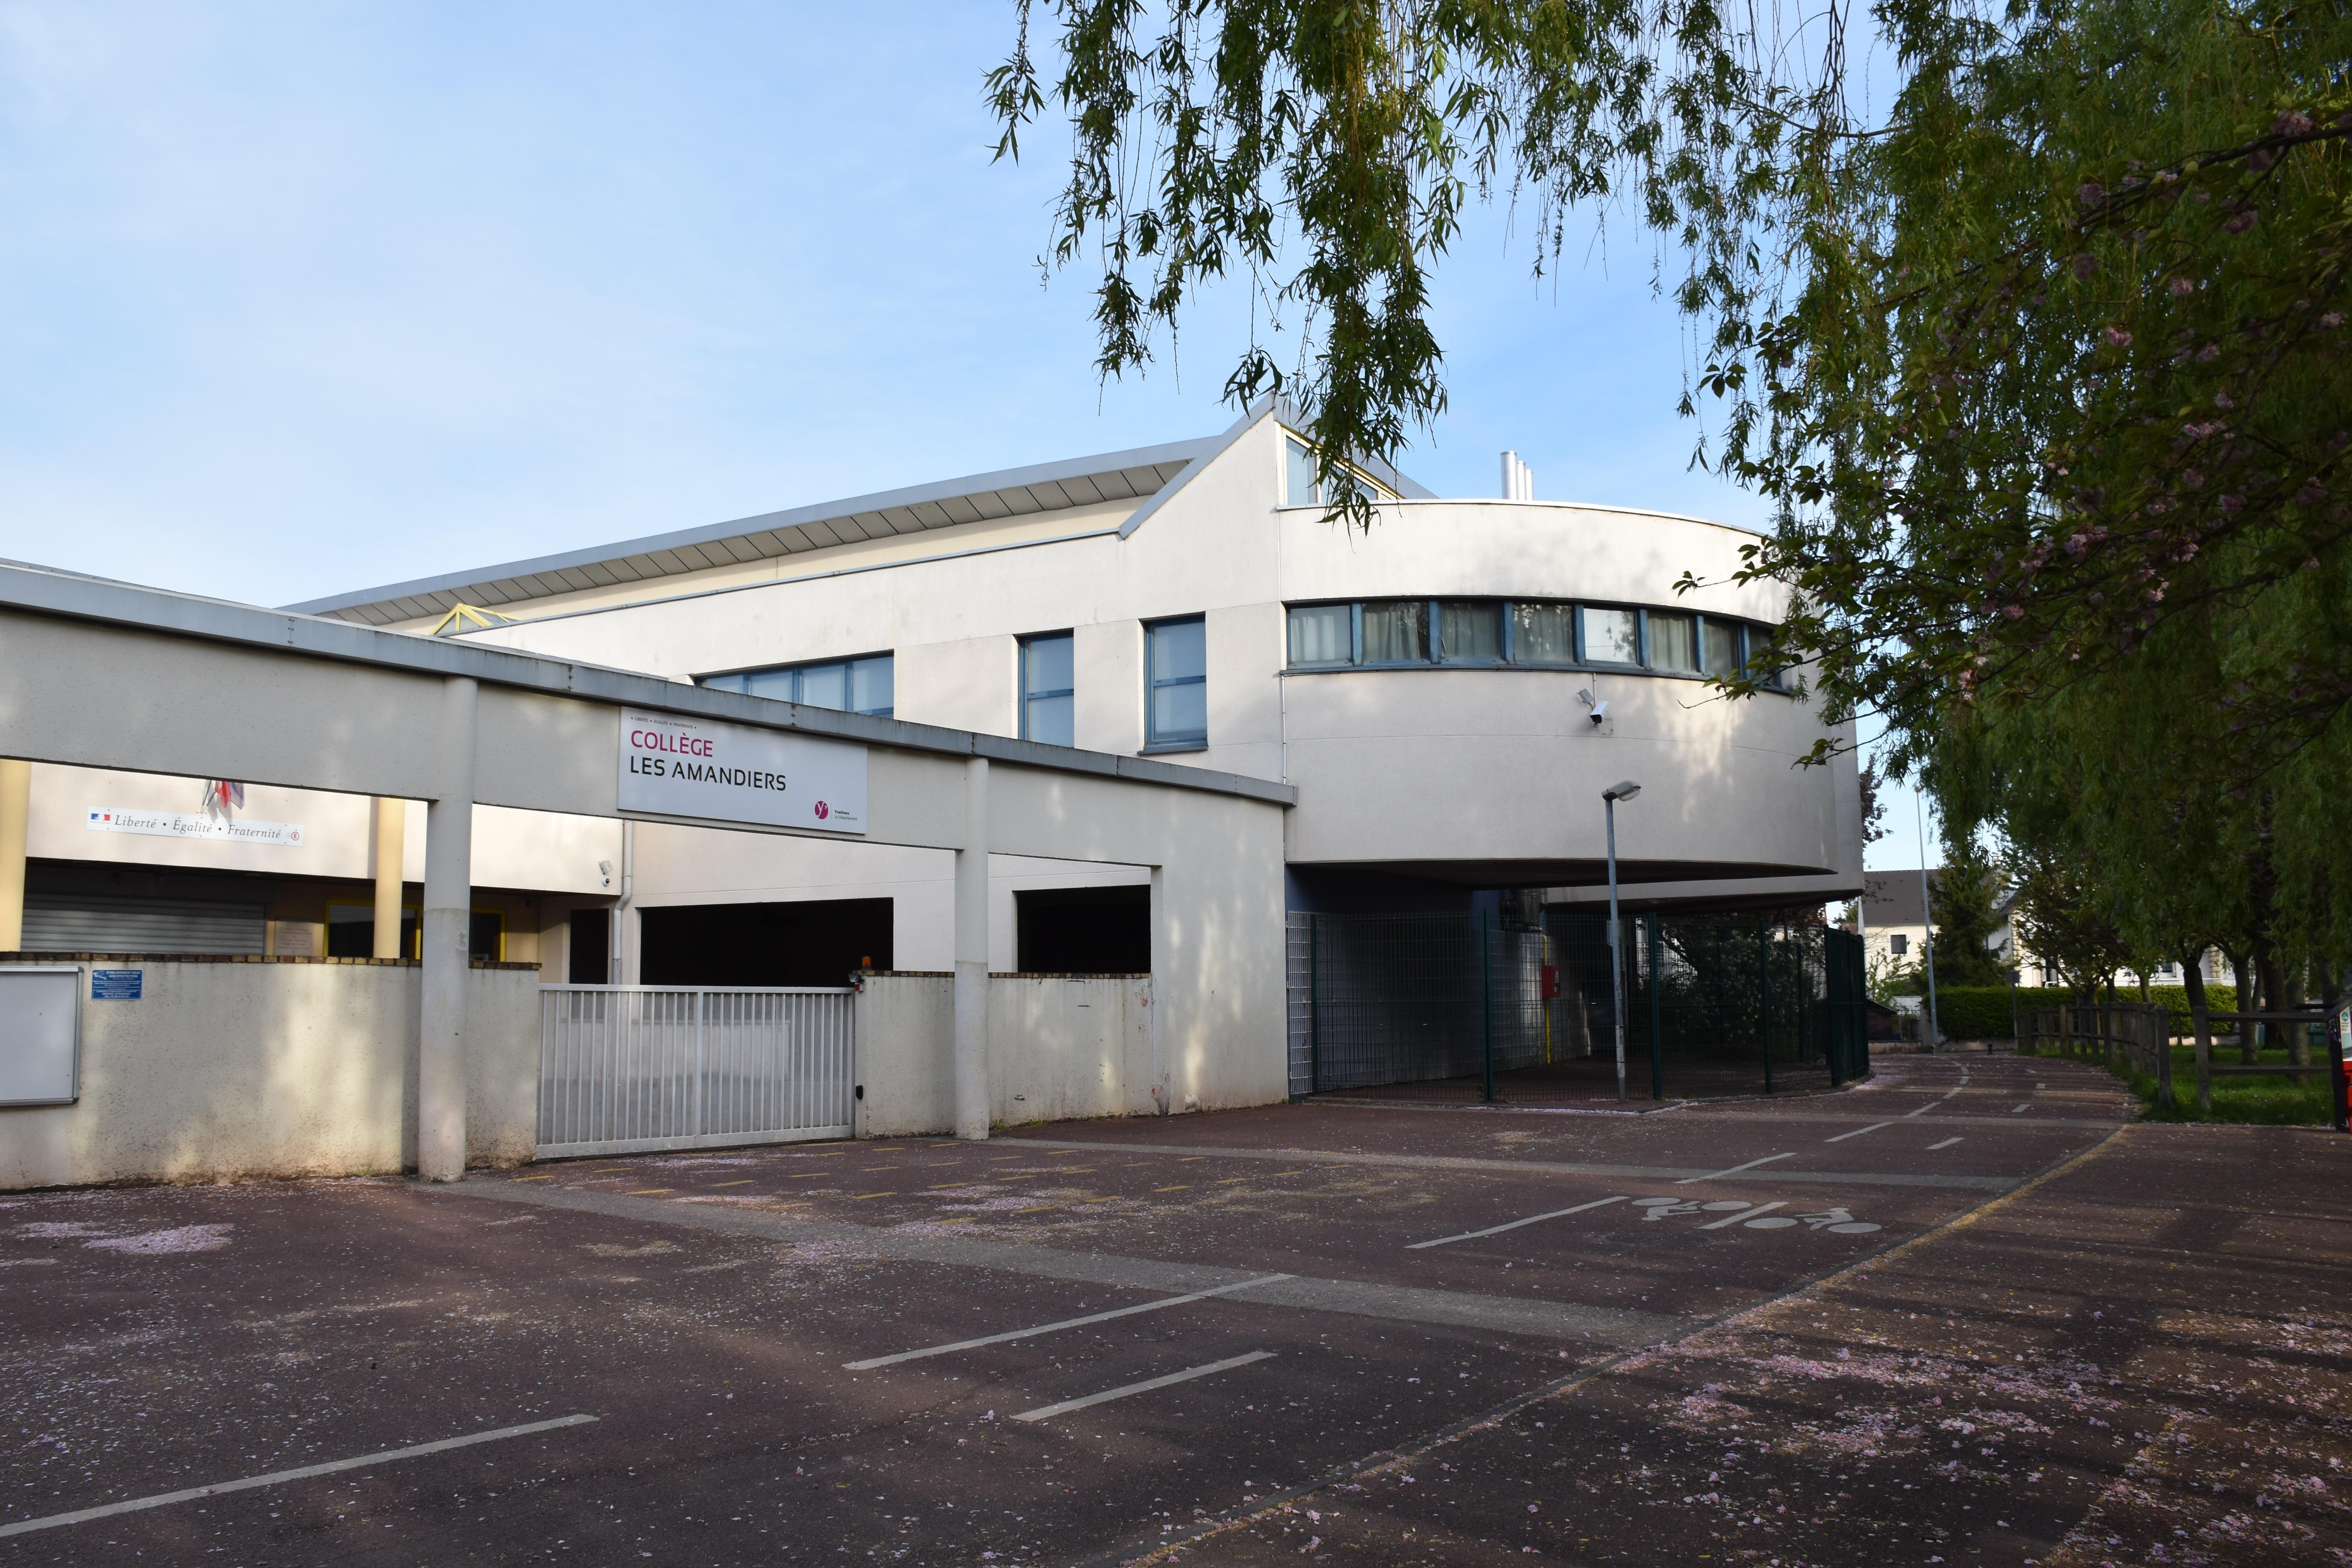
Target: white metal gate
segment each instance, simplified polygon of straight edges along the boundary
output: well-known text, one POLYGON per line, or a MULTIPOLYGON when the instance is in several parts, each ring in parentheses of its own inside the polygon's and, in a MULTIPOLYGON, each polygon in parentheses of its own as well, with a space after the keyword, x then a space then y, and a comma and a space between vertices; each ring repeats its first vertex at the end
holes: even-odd
POLYGON ((846 988, 680 988, 562 985, 542 987, 542 1037, 536 1152, 543 1157, 846 1137, 853 1134, 854 993, 846 988))

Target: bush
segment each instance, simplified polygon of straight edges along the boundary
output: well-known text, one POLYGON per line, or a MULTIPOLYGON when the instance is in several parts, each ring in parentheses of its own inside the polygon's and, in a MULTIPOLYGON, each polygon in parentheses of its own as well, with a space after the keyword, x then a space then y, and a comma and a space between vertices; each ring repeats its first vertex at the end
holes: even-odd
MULTIPOLYGON (((1963 1040, 2007 1038, 2013 1035, 2011 987, 1938 987, 1937 996, 1938 1020, 1946 1037, 1963 1040)), ((2028 1010, 2078 1005, 2079 994, 2067 987, 2020 987, 2014 991, 2016 1016, 2020 1020, 2028 1010)), ((2151 986, 2150 1000, 2170 1011, 2174 1036, 2188 1037, 2194 1026, 2184 986, 2151 986)), ((2233 1012, 2237 1005, 2234 986, 2209 984, 2206 988, 2209 1012, 2233 1012)), ((2138 1004, 2137 988, 2117 987, 2117 1004, 2138 1004)))

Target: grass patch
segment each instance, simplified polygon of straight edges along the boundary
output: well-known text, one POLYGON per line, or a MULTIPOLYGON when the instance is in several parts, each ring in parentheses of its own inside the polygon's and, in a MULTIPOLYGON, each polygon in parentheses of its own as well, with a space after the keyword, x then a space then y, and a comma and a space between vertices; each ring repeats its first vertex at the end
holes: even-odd
MULTIPOLYGON (((2179 1104, 2168 1107, 2158 1102, 2157 1079, 2123 1064, 2107 1069, 2130 1088, 2142 1104, 2142 1119, 2152 1121, 2327 1126, 2332 1124, 2331 1081, 2323 1050, 2315 1049, 2317 1067, 2312 1078, 2217 1076, 2212 1079, 2210 1113, 2200 1115, 2195 1105, 2196 1066, 2194 1046, 2183 1044, 2172 1047, 2172 1083, 2179 1104)), ((2210 1058, 2218 1065, 2234 1065, 2242 1060, 2237 1047, 2215 1048, 2210 1058)), ((2287 1051, 2281 1047, 2261 1051, 2259 1060, 2262 1064, 2287 1065, 2287 1051)))

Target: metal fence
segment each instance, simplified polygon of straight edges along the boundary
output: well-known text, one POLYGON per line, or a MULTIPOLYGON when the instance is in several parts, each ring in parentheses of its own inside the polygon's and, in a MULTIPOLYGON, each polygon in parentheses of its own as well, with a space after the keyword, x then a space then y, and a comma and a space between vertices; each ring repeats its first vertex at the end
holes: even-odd
POLYGON ((853 1123, 854 992, 834 988, 703 989, 567 985, 541 987, 542 1024, 537 1151, 541 1157, 764 1142, 851 1135, 853 1123))
POLYGON ((1370 915, 1293 914, 1289 936, 1293 1094, 1377 1091, 1384 1096, 1536 1103, 1616 1097, 1617 995, 1623 999, 1628 1093, 1646 1098, 1683 1098, 1831 1086, 1869 1074, 1860 939, 1807 920, 1643 915, 1621 922, 1622 985, 1612 991, 1606 914, 1553 908, 1538 921, 1489 911, 1370 915))

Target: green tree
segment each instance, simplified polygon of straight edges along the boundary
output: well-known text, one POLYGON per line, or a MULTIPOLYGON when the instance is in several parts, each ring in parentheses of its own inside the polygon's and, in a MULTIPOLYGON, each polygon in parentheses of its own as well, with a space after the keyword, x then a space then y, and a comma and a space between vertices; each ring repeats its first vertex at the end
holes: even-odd
MULTIPOLYGON (((1829 716, 1883 715, 1896 771, 1924 768, 1953 818, 1969 804, 2011 839, 2053 934, 2080 924, 2082 973, 2119 952, 2168 952, 2218 926, 2334 975, 2352 953, 2352 837, 2336 831, 2336 784, 2352 765, 2352 512, 2346 495, 2347 235, 2352 235, 2352 7, 2145 0, 1881 0, 1870 52, 1897 68, 1885 112, 1866 121, 1850 95, 1845 11, 1724 11, 1703 0, 1173 1, 1150 36, 1132 0, 1022 0, 1020 43, 990 81, 1008 154, 1051 100, 1075 136, 1052 248, 1056 265, 1097 264, 1101 373, 1139 371, 1204 283, 1234 273, 1302 334, 1287 391, 1307 408, 1335 515, 1370 527, 1378 508, 1344 476, 1367 458, 1389 459, 1444 405, 1442 348, 1430 324, 1433 278, 1469 201, 1498 196, 1533 206, 1540 269, 1556 263, 1573 213, 1628 216, 1658 237, 1698 352, 1685 410, 1713 421, 1697 453, 1772 499, 1779 520, 1745 570, 1795 590, 1772 663, 1802 660, 1829 716), (1030 30, 1049 16, 1055 70, 1039 71, 1030 30)), ((1244 401, 1286 380, 1254 342, 1227 384, 1244 401)))
POLYGON ((1930 909, 1935 973, 1938 986, 1979 986, 2006 984, 2011 972, 1986 946, 2000 923, 1997 907, 2002 889, 1999 872, 1971 833, 1947 846, 1945 864, 1932 885, 1930 909))

